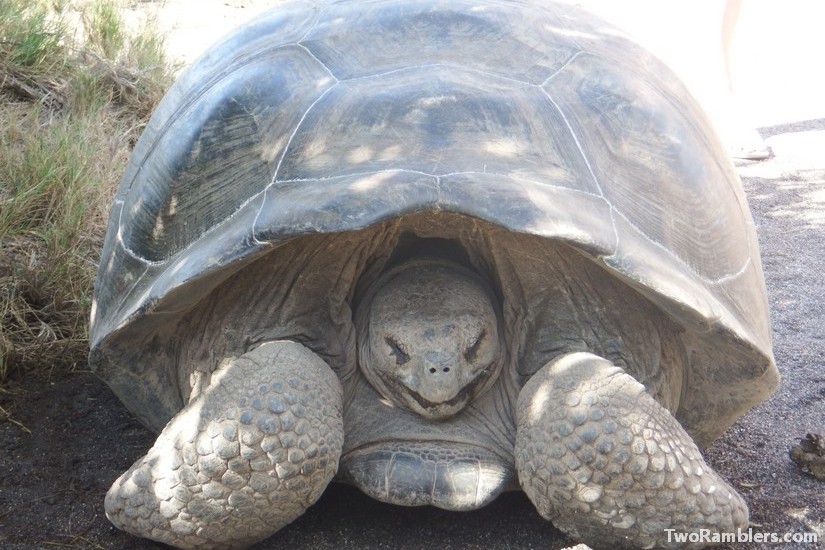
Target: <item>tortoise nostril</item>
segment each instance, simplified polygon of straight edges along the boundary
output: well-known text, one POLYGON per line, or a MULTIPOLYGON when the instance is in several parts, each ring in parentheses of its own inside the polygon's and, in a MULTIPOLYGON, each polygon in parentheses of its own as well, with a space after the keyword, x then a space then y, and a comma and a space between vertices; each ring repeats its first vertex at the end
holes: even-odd
MULTIPOLYGON (((436 374, 438 370, 436 367, 430 367, 427 371, 431 374, 436 374)), ((441 367, 441 372, 445 373, 449 373, 452 369, 449 367, 441 367)))

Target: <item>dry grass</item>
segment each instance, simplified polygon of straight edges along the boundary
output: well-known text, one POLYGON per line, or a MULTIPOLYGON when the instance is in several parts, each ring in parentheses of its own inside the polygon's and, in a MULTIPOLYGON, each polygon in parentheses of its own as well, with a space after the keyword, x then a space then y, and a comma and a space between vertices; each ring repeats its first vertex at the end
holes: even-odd
POLYGON ((164 59, 162 39, 150 29, 137 36, 128 36, 121 22, 119 4, 111 0, 97 0, 85 3, 56 0, 0 0, 0 107, 0 241, 0 386, 13 376, 29 376, 85 365, 87 352, 87 326, 92 287, 109 204, 132 147, 151 112, 171 80, 173 72, 164 59), (69 24, 70 20, 80 21, 81 27, 69 24))

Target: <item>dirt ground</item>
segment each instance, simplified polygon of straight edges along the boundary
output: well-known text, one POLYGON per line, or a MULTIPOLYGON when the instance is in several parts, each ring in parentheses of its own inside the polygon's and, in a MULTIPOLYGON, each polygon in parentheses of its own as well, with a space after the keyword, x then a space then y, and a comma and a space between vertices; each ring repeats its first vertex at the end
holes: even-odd
MULTIPOLYGON (((753 531, 779 533, 815 532, 825 541, 825 483, 802 473, 788 458, 788 449, 808 432, 825 433, 825 279, 825 118, 761 128, 776 156, 762 162, 740 162, 738 166, 758 229, 772 313, 775 355, 783 380, 776 396, 752 410, 705 451, 709 463, 741 491, 750 506, 753 531)), ((106 386, 90 373, 83 372, 23 382, 13 394, 0 394, 0 406, 11 412, 16 423, 0 422, 0 549, 62 548, 151 549, 163 546, 131 537, 110 526, 103 513, 103 496, 113 480, 150 447, 154 436, 132 419, 106 386)), ((560 549, 572 543, 540 518, 522 494, 506 494, 482 511, 454 514, 431 508, 401 508, 378 503, 349 487, 333 485, 303 517, 255 548, 325 549, 344 548, 560 549)), ((788 543, 776 548, 812 548, 816 545, 788 543)), ((739 544, 732 548, 757 549, 775 545, 739 544)))

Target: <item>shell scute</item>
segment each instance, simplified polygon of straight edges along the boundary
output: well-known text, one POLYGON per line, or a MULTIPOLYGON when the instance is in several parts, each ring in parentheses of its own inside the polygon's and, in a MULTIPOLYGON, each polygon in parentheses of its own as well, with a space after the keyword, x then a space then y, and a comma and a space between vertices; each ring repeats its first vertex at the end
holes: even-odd
POLYGON ((312 104, 334 81, 324 68, 297 46, 286 46, 243 63, 193 93, 194 97, 155 139, 152 161, 143 165, 130 183, 130 189, 124 200, 128 205, 121 217, 121 235, 125 246, 143 258, 155 262, 168 259, 230 216, 244 203, 263 190, 272 179, 288 143, 286 139, 312 104))
POLYGON ((342 80, 380 74, 410 67, 412 51, 415 65, 443 65, 472 68, 477 71, 536 84, 541 83, 568 61, 578 50, 576 43, 561 32, 563 25, 552 12, 543 10, 543 17, 537 21, 529 7, 514 3, 508 5, 495 2, 475 2, 459 0, 423 6, 419 3, 379 2, 363 2, 356 11, 348 4, 332 5, 321 20, 301 42, 342 80), (547 32, 557 32, 555 41, 546 41, 547 32), (497 55, 490 55, 490 47, 494 43, 497 55))

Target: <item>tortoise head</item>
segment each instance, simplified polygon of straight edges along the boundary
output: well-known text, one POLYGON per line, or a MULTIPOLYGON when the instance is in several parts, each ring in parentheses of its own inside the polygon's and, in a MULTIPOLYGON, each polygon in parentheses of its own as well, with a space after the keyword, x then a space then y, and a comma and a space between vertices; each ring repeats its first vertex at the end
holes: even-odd
POLYGON ((491 387, 500 373, 504 360, 504 344, 502 338, 500 310, 497 299, 487 283, 476 273, 456 263, 427 258, 408 261, 388 271, 373 283, 358 306, 356 314, 359 336, 359 364, 368 381, 386 399, 431 420, 447 418, 457 413, 491 387))

